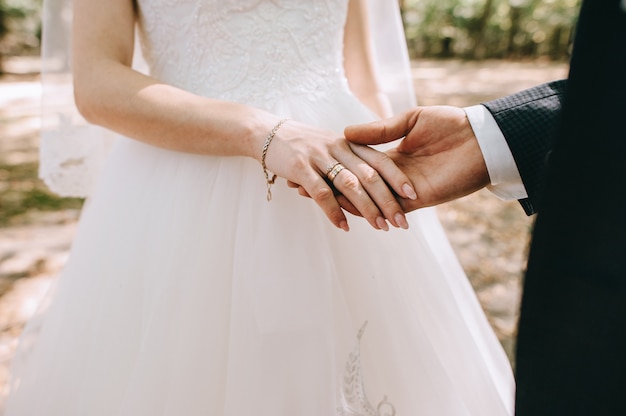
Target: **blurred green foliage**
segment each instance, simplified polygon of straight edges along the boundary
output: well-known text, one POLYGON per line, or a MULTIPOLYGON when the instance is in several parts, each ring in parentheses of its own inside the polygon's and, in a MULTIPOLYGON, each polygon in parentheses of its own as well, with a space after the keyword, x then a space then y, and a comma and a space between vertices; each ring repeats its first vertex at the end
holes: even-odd
POLYGON ((37 179, 37 162, 15 165, 0 165, 0 227, 8 225, 24 214, 35 211, 56 211, 66 209, 80 209, 84 200, 76 198, 61 198, 50 192, 45 185, 37 179))
MULTIPOLYGON (((458 57, 470 59, 493 58, 533 58, 545 56, 555 59, 567 58, 569 52, 573 29, 581 0, 399 0, 401 7, 411 54, 416 57, 458 57)), ((39 43, 42 0, 0 0, 0 54, 17 53, 36 49, 39 43)))
POLYGON ((547 56, 553 59, 568 58, 574 28, 581 0, 400 0, 410 52, 414 57, 459 57, 469 59, 496 58, 534 58, 547 56))
POLYGON ((38 50, 40 41, 41 27, 41 12, 42 0, 0 0, 0 55, 17 54, 38 50))

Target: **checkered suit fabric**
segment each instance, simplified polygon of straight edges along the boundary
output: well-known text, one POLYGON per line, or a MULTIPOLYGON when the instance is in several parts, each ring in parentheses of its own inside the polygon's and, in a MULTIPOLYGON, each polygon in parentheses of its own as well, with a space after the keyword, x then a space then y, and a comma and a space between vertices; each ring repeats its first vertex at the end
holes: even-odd
POLYGON ((506 97, 483 103, 493 116, 504 135, 511 150, 529 197, 519 201, 529 216, 537 211, 546 166, 551 147, 559 125, 559 117, 566 84, 565 79, 541 85, 506 97))

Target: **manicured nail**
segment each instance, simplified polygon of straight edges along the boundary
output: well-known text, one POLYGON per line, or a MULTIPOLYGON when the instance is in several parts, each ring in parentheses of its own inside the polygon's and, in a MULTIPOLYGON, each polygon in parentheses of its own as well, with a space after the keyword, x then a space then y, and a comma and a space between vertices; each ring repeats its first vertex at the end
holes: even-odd
POLYGON ((407 183, 406 183, 402 185, 402 189, 405 194, 408 198, 412 200, 416 200, 417 199, 417 195, 415 191, 412 186, 407 183))
POLYGON ((349 231, 349 227, 347 221, 344 220, 340 222, 339 227, 343 230, 347 232, 349 231))
POLYGON ((400 213, 397 213, 394 217, 395 220, 398 225, 403 229, 408 229, 409 227, 408 223, 404 215, 400 213))
POLYGON ((385 219, 379 216, 379 217, 376 218, 376 223, 379 228, 385 231, 389 231, 389 227, 385 219))

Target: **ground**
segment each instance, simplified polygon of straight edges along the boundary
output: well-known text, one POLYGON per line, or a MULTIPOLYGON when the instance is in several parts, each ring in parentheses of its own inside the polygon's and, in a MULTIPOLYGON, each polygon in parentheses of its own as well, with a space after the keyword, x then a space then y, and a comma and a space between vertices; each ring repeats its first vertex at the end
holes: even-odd
MULTIPOLYGON (((7 367, 24 323, 35 311, 39 302, 66 259, 79 214, 80 201, 60 200, 46 193, 44 186, 35 180, 38 142, 40 85, 37 58, 14 58, 6 61, 5 68, 9 73, 0 79, 0 392, 7 378, 7 367)), ((512 360, 521 282, 533 218, 527 217, 516 201, 502 202, 486 190, 444 205, 438 209, 441 221, 495 331, 512 360)), ((491 61, 471 62, 448 60, 413 62, 413 73, 419 103, 423 105, 445 104, 461 106, 472 105, 544 82, 565 77, 567 67, 564 63, 491 61)))

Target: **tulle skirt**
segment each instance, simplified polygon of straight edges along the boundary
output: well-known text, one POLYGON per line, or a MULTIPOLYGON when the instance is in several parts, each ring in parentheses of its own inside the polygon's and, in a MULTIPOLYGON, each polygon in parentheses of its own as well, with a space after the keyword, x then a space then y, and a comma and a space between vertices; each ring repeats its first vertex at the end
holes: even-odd
MULTIPOLYGON (((114 145, 93 196, 87 201, 68 263, 38 314, 27 326, 14 362, 7 416, 86 416, 225 415, 229 416, 412 415, 496 416, 512 414, 514 383, 510 365, 452 251, 433 210, 425 209, 409 215, 410 230, 375 231, 362 219, 350 217, 350 233, 333 228, 319 208, 280 181, 274 186, 272 202, 265 201, 266 184, 259 164, 241 157, 211 157, 176 153, 121 137, 114 145)), ((369 121, 373 116, 347 94, 337 94, 327 100, 283 102, 271 111, 297 120, 341 132, 346 124, 369 121)))

